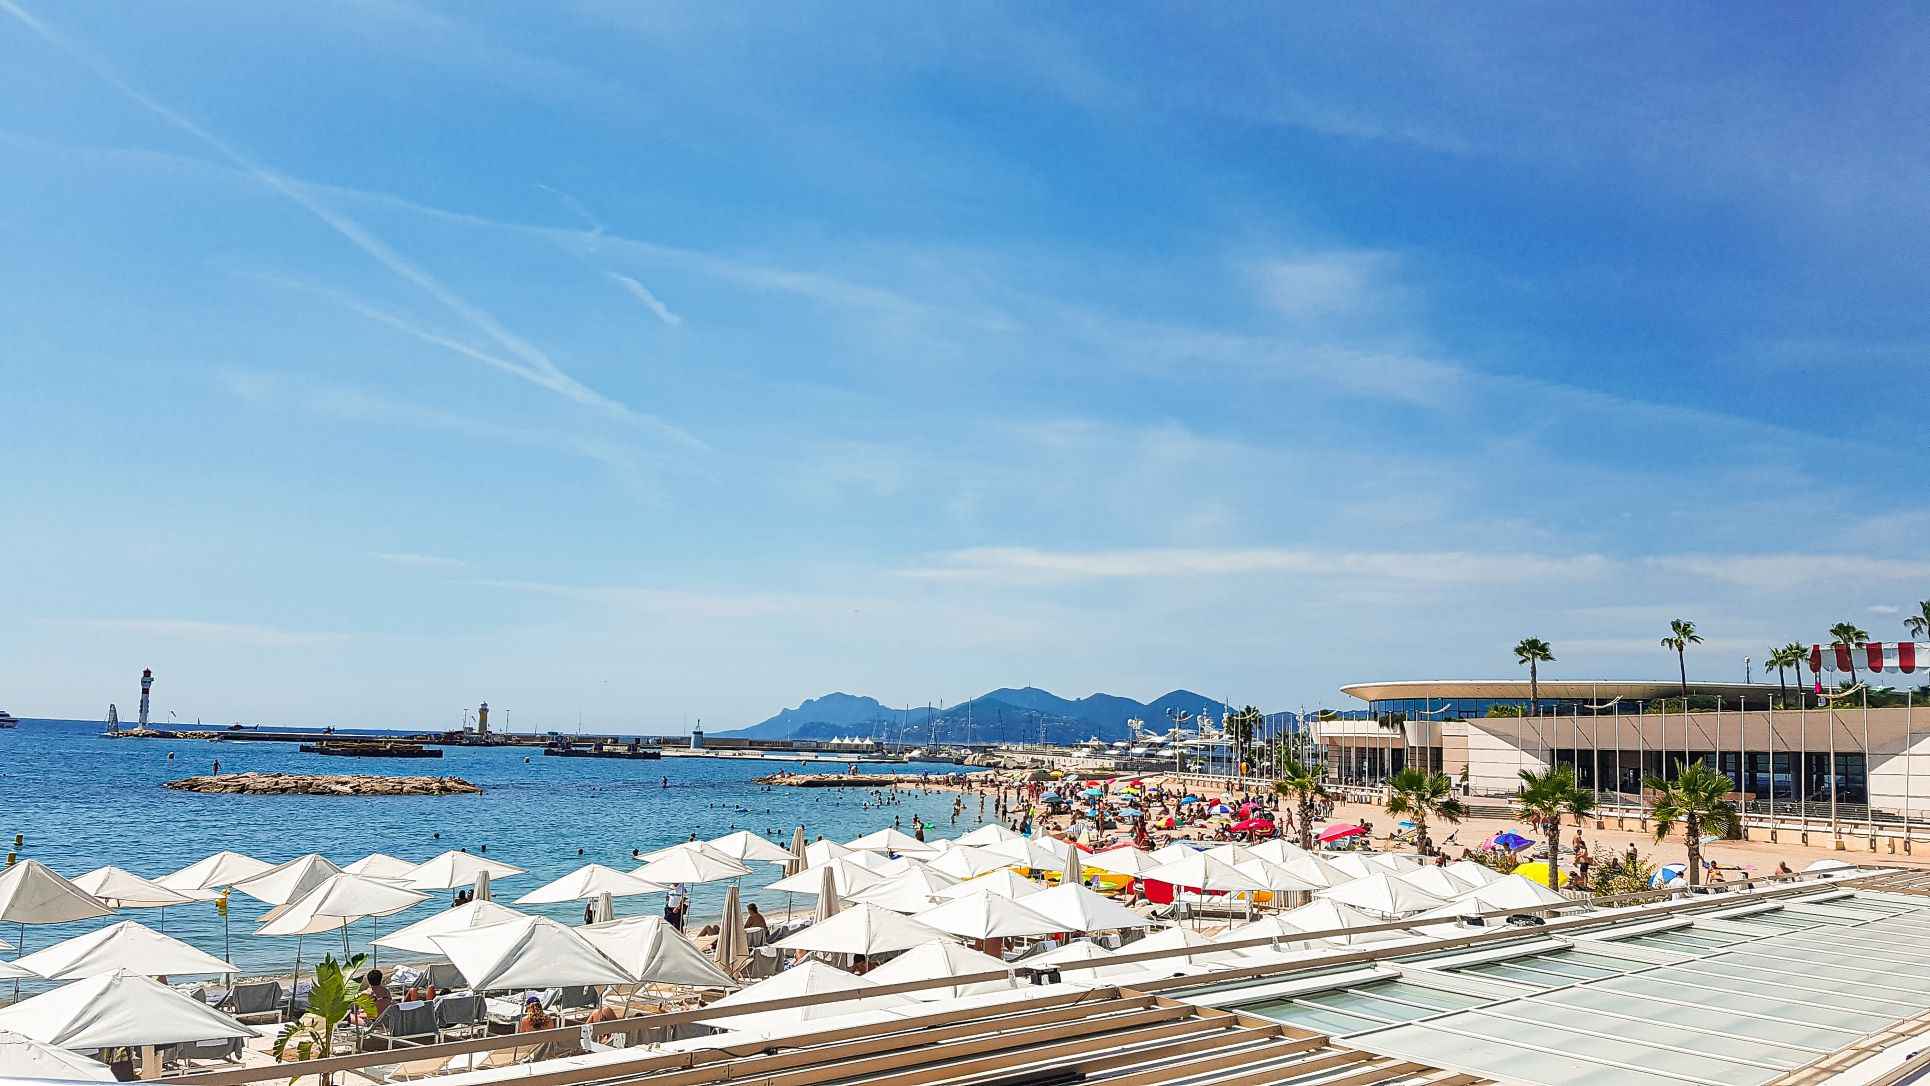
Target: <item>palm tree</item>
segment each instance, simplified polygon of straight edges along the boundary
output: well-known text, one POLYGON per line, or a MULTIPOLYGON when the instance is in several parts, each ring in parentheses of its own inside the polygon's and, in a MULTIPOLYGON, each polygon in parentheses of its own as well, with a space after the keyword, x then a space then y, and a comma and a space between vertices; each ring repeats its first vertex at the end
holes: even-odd
POLYGON ((1794 667, 1798 668, 1798 678, 1800 684, 1800 663, 1802 658, 1799 646, 1787 645, 1768 651, 1765 659, 1766 665, 1776 669, 1778 677, 1779 691, 1783 705, 1787 707, 1787 685, 1785 679, 1786 668, 1794 667))
POLYGON ((1918 602, 1919 614, 1904 619, 1904 625, 1914 638, 1921 639, 1930 638, 1930 599, 1918 602))
POLYGON ((1279 775, 1274 784, 1275 792, 1280 795, 1297 797, 1297 824, 1301 848, 1309 850, 1313 849, 1313 803, 1316 798, 1325 799, 1328 795, 1318 775, 1297 757, 1288 756, 1278 769, 1279 775))
POLYGON ((1834 642, 1847 646, 1849 650, 1848 657, 1850 665, 1852 688, 1858 683, 1855 661, 1855 650, 1868 643, 1870 636, 1868 632, 1860 628, 1850 621, 1836 623, 1830 628, 1829 632, 1834 642))
MULTIPOLYGON (((355 955, 344 968, 330 953, 317 966, 306 1012, 298 1019, 285 1024, 273 1042, 272 1053, 277 1061, 287 1061, 291 1048, 295 1060, 304 1061, 331 1056, 334 1031, 353 1011, 358 1010, 371 1021, 378 1014, 373 997, 363 982, 352 979, 366 959, 365 955, 355 955)), ((325 1086, 330 1077, 324 1074, 321 1078, 325 1086)))
POLYGON ((1416 839, 1423 843, 1424 852, 1433 852, 1428 833, 1429 818, 1435 817, 1450 823, 1458 823, 1466 813, 1464 805, 1453 795, 1453 784, 1445 774, 1409 767, 1398 772, 1390 783, 1385 808, 1391 815, 1410 815, 1416 825, 1416 839))
POLYGON ((1561 822, 1564 815, 1573 815, 1578 826, 1594 807, 1593 793, 1578 786, 1573 767, 1557 764, 1543 772, 1524 770, 1520 772, 1521 783, 1515 798, 1516 807, 1522 818, 1539 827, 1548 840, 1551 889, 1557 888, 1560 881, 1559 871, 1561 822))
POLYGON ((1734 828, 1737 816, 1735 807, 1726 798, 1735 786, 1731 778, 1701 762, 1685 766, 1678 760, 1678 776, 1673 782, 1650 776, 1644 785, 1658 794, 1649 806, 1657 842, 1664 840, 1677 821, 1683 822, 1687 853, 1687 879, 1692 888, 1700 883, 1700 837, 1705 829, 1724 835, 1734 828))
POLYGON ((1673 619, 1670 624, 1671 634, 1661 639, 1660 646, 1677 652, 1682 695, 1686 712, 1689 694, 1686 678, 1686 648, 1691 644, 1700 644, 1703 640, 1697 632, 1693 621, 1684 619, 1673 619))
POLYGON ((1810 648, 1800 643, 1792 642, 1784 646, 1782 651, 1792 658, 1790 666, 1795 673, 1799 698, 1799 706, 1802 701, 1801 695, 1803 686, 1802 673, 1802 664, 1809 656, 1810 648))
POLYGON ((1526 664, 1530 669, 1531 695, 1528 715, 1535 715, 1538 698, 1538 662, 1555 662, 1550 645, 1544 640, 1537 638, 1523 638, 1514 648, 1514 653, 1519 664, 1526 664))

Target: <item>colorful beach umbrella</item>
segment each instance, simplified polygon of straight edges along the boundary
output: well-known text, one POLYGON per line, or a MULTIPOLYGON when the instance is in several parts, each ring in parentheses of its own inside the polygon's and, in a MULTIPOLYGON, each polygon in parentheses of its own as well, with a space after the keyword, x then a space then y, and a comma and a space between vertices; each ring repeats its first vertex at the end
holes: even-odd
POLYGON ((1336 824, 1325 827, 1321 830, 1315 839, 1320 843, 1326 844, 1354 837, 1366 835, 1368 831, 1363 827, 1355 824, 1336 824))

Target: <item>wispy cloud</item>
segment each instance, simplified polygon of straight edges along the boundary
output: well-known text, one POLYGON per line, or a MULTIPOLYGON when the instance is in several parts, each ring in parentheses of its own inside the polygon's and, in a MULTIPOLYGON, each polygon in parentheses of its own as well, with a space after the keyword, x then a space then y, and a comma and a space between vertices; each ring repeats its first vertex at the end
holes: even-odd
POLYGON ((1785 590, 1794 585, 1827 582, 1920 582, 1930 579, 1930 561, 1880 558, 1866 555, 1835 553, 1816 554, 1786 553, 1761 555, 1690 555, 1649 558, 1650 565, 1657 569, 1751 588, 1785 590))
MULTIPOLYGON (((469 302, 428 271, 415 264, 355 220, 326 206, 306 187, 274 171, 192 119, 129 83, 105 62, 36 18, 12 0, 0 0, 0 7, 50 44, 71 56, 126 98, 199 141, 229 163, 312 215, 394 275, 420 289, 521 363, 486 357, 468 347, 462 351, 553 392, 616 417, 654 426, 662 423, 600 393, 572 377, 532 343, 513 333, 489 312, 469 302)), ((425 333, 416 333, 434 343, 451 344, 425 333)), ((389 322, 410 330, 397 319, 389 322)))
POLYGON ((683 324, 683 318, 670 310, 655 294, 634 278, 614 272, 608 272, 609 278, 617 283, 626 291, 642 303, 665 324, 674 327, 683 324))
POLYGON ((1152 548, 1079 551, 1056 551, 1019 547, 967 548, 942 555, 937 563, 902 571, 902 575, 924 579, 1029 582, 1270 574, 1321 576, 1358 576, 1430 583, 1487 583, 1599 576, 1613 567, 1610 559, 1594 554, 1563 556, 1461 552, 1356 552, 1269 548, 1152 548))
POLYGON ((293 631, 257 624, 162 618, 99 618, 95 619, 63 619, 47 620, 50 624, 108 633, 133 635, 145 638, 172 640, 189 640, 268 648, 295 647, 345 641, 347 634, 293 631))
POLYGON ((1902 613, 1902 608, 1894 605, 1878 604, 1867 607, 1871 613, 1888 616, 1893 616, 1902 613))
POLYGON ((417 568, 454 571, 468 568, 471 564, 465 560, 431 554, 407 552, 379 552, 374 555, 378 560, 395 565, 417 568))
POLYGON ((1252 271, 1264 303, 1277 312, 1299 319, 1345 317, 1388 308, 1395 299, 1395 288, 1388 278, 1395 264, 1394 254, 1365 250, 1344 250, 1290 255, 1262 261, 1252 271))

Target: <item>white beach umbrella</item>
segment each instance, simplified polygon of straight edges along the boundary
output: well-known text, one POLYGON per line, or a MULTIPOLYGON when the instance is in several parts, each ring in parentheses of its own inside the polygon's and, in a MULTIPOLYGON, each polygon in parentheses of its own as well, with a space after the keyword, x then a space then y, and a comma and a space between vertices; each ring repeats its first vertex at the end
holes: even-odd
POLYGON ((1470 860, 1461 860, 1450 863, 1443 868, 1445 872, 1472 887, 1482 886, 1498 881, 1505 877, 1486 865, 1470 860))
POLYGON ((340 868, 322 856, 311 853, 289 860, 255 876, 233 883, 230 888, 272 906, 280 906, 299 899, 328 879, 342 873, 340 868))
POLYGON ((1041 892, 1046 888, 1043 884, 1024 877, 1006 867, 992 873, 961 882, 938 892, 937 896, 942 900, 953 900, 982 892, 1017 900, 1041 892))
MULTIPOLYGON (((1041 954, 1029 955, 1014 964, 1021 967, 1056 966, 1071 963, 1106 959, 1114 953, 1087 938, 1074 939, 1062 946, 1041 954)), ((1080 970, 1067 975, 1075 979, 1091 976, 1094 971, 1080 970)))
POLYGON ((44 979, 60 981, 74 980, 123 970, 146 976, 228 974, 238 970, 230 963, 206 953, 186 943, 132 921, 123 921, 64 941, 16 960, 15 965, 44 979))
POLYGON ((108 915, 109 906, 37 860, 21 860, 0 874, 0 921, 22 925, 70 922, 108 915))
POLYGON ((1383 871, 1339 886, 1320 890, 1319 897, 1384 917, 1393 918, 1419 913, 1446 903, 1447 899, 1432 894, 1409 882, 1383 871))
POLYGON ((519 919, 429 937, 443 956, 450 960, 472 988, 478 991, 583 985, 636 984, 635 977, 574 929, 546 917, 528 915, 519 919))
POLYGON ((453 890, 476 885, 479 876, 486 874, 493 880, 523 874, 524 869, 483 856, 457 850, 445 852, 417 866, 405 884, 410 889, 422 891, 438 891, 453 890))
POLYGON ((1255 851, 1253 846, 1238 842, 1225 842, 1205 850, 1205 854, 1233 866, 1255 859, 1265 859, 1255 851))
POLYGON ((1021 904, 1028 909, 1054 922, 1056 931, 1082 932, 1151 927, 1155 925, 1153 921, 1112 900, 1081 885, 1073 884, 1058 886, 1026 897, 1021 904))
POLYGON ((876 905, 904 914, 914 914, 934 906, 937 893, 958 884, 956 880, 929 870, 910 871, 857 891, 851 895, 852 900, 876 905))
POLYGON ((41 1080, 112 1082, 117 1081, 111 1069, 99 1061, 59 1048, 41 1043, 11 1031, 0 1031, 0 1081, 41 1080))
POLYGON ((866 851, 921 855, 937 852, 935 846, 918 840, 895 828, 887 827, 844 843, 846 847, 855 851, 866 851))
POLYGON ((0 979, 26 980, 31 979, 42 979, 35 974, 25 969, 19 968, 7 961, 0 961, 0 979))
POLYGON ((1144 879, 1168 883, 1174 886, 1199 890, 1229 892, 1261 890, 1266 888, 1262 883, 1227 863, 1203 853, 1196 852, 1190 856, 1164 864, 1145 873, 1144 879))
POLYGON ((660 917, 644 916, 626 918, 576 929, 581 937, 641 983, 701 987, 734 988, 738 983, 673 926, 660 917))
POLYGON ((284 936, 317 934, 345 928, 348 923, 364 918, 385 916, 408 909, 426 900, 428 895, 405 889, 388 881, 338 872, 297 900, 272 910, 263 917, 264 922, 255 933, 259 935, 284 936))
POLYGON ((1081 884, 1084 880, 1080 849, 1071 842, 1063 842, 1064 859, 1062 861, 1060 880, 1061 884, 1081 884))
POLYGON ((1475 887, 1450 874, 1444 866, 1429 866, 1398 874, 1397 878, 1445 900, 1459 897, 1475 887))
POLYGON ((192 894, 229 887, 273 869, 276 865, 239 852, 221 851, 155 880, 159 885, 178 892, 192 894))
POLYGON ((1108 979, 1117 979, 1131 975, 1148 976, 1168 976, 1175 972, 1174 966, 1212 958, 1230 956, 1227 952, 1213 949, 1211 938, 1193 929, 1181 927, 1169 927, 1137 941, 1126 944, 1115 952, 1118 956, 1192 948, 1203 948, 1200 954, 1180 954, 1146 961, 1125 963, 1092 971, 1093 975, 1108 979))
POLYGON ((1367 854, 1359 853, 1328 854, 1324 857, 1330 866, 1340 871, 1351 881, 1379 873, 1388 872, 1386 868, 1369 858, 1367 854))
POLYGON ((74 885, 115 909, 142 908, 159 908, 192 903, 203 899, 169 889, 117 866, 102 866, 72 879, 74 885))
POLYGON ((931 940, 941 938, 943 933, 889 909, 862 902, 853 902, 829 919, 815 923, 777 942, 775 946, 780 949, 858 955, 869 957, 907 949, 931 940))
POLYGON ((1012 865, 1038 870, 1060 870, 1064 860, 1064 854, 1055 847, 1060 843, 1034 838, 1017 838, 985 847, 985 852, 1004 858, 1012 865))
POLYGON ((820 923, 830 919, 839 912, 841 904, 840 894, 835 874, 828 866, 817 871, 819 887, 816 893, 815 921, 820 923))
POLYGON ((1067 929, 1059 923, 1027 908, 1021 902, 984 891, 947 901, 912 917, 920 924, 954 936, 977 940, 1044 935, 1067 929))
POLYGON ((1845 861, 1828 858, 1817 860, 1809 864, 1803 869, 1803 873, 1822 873, 1852 869, 1856 866, 1845 861))
POLYGON ((460 906, 442 910, 429 917, 372 941, 372 945, 383 948, 439 956, 441 951, 431 937, 522 918, 526 914, 488 900, 475 900, 460 906))
POLYGON ((1363 853, 1368 862, 1390 873, 1398 874, 1419 869, 1425 866, 1425 860, 1416 853, 1376 853, 1363 853))
POLYGON ((745 863, 757 862, 786 863, 795 858, 789 850, 749 831, 738 831, 704 842, 713 850, 720 854, 745 863))
MULTIPOLYGON (((928 864, 922 859, 910 856, 900 856, 883 861, 875 866, 866 865, 867 869, 886 879, 892 879, 909 872, 930 870, 928 864)), ((854 862, 859 862, 859 856, 876 854, 860 854, 852 858, 854 862)))
POLYGON ((592 863, 581 867, 516 899, 517 905, 551 904, 594 899, 606 894, 616 897, 633 896, 667 891, 667 887, 648 882, 604 865, 592 863))
POLYGON ((926 862, 927 868, 955 879, 969 879, 982 874, 1011 866, 1011 859, 993 855, 979 848, 962 845, 955 845, 926 862))
POLYGON ((411 878, 418 864, 382 853, 373 853, 344 867, 345 873, 395 881, 405 881, 411 878))
POLYGON ((1521 876, 1511 874, 1501 877, 1494 882, 1463 894, 1453 902, 1462 914, 1503 910, 1571 906, 1578 904, 1542 884, 1521 876))
POLYGON ((1303 938, 1307 928, 1284 919, 1290 914, 1271 914, 1257 921, 1233 927, 1214 938, 1214 942, 1219 943, 1249 940, 1262 937, 1273 939, 1278 946, 1289 949, 1302 949, 1312 947, 1331 947, 1341 945, 1323 940, 1307 940, 1303 938))
POLYGON ((802 853, 805 867, 814 867, 819 866, 833 859, 844 858, 853 855, 853 850, 833 841, 821 840, 809 844, 802 853))
POLYGON ((846 896, 884 881, 884 877, 842 858, 830 860, 821 865, 813 866, 771 884, 770 889, 805 894, 818 894, 822 885, 822 873, 831 872, 837 894, 846 896))
POLYGON ((986 846, 1020 838, 1018 834, 1005 826, 995 823, 982 826, 955 839, 957 844, 969 846, 986 846))
POLYGON ((1262 859, 1253 858, 1234 865, 1235 870, 1262 884, 1265 890, 1276 893, 1287 892, 1311 892, 1321 888, 1285 867, 1262 859))
POLYGON ((1356 877, 1334 866, 1322 857, 1312 853, 1289 854, 1277 865, 1305 881, 1319 887, 1340 885, 1356 877))
POLYGON ((739 963, 747 959, 749 954, 748 935, 740 905, 740 885, 734 882, 727 889, 725 901, 720 917, 719 930, 714 948, 716 961, 725 971, 734 974, 741 968, 739 963))
POLYGON ((635 877, 646 882, 666 886, 679 883, 698 884, 741 877, 753 873, 746 864, 720 853, 701 842, 691 842, 673 847, 632 872, 635 877))
POLYGON ((199 1000, 136 973, 117 971, 75 981, 0 1010, 0 1027, 42 1043, 74 1050, 160 1045, 256 1036, 253 1029, 199 1000))
POLYGON ((867 974, 867 979, 879 985, 1001 971, 1008 975, 1001 979, 922 989, 902 994, 920 1002, 948 1000, 979 993, 1008 990, 1017 986, 1017 981, 1011 975, 1012 966, 1001 960, 948 939, 940 938, 916 946, 867 974))
POLYGON ((1298 855, 1303 856, 1312 854, 1283 838, 1273 838, 1249 847, 1248 851, 1258 858, 1277 864, 1285 864, 1290 857, 1298 855))
POLYGON ((1122 846, 1090 854, 1083 859, 1084 866, 1107 872, 1138 877, 1165 862, 1149 852, 1130 846, 1122 846))
MULTIPOLYGON (((919 1005, 901 994, 868 996, 706 1020, 709 1025, 727 1030, 764 1033, 845 1018, 865 1012, 891 1012, 918 1009, 919 1005)), ((809 960, 710 1004, 713 1009, 741 1006, 785 999, 844 992, 859 993, 878 987, 873 982, 819 961, 809 960)))
POLYGON ((1152 855, 1163 863, 1168 863, 1190 858, 1203 852, 1203 850, 1181 841, 1175 841, 1167 845, 1152 851, 1152 855))
POLYGON ((1317 898, 1312 903, 1277 915, 1281 923, 1306 932, 1349 930, 1342 934, 1333 934, 1323 937, 1334 943, 1351 945, 1407 939, 1412 937, 1395 930, 1353 933, 1352 929, 1381 925, 1384 921, 1343 903, 1324 898, 1317 898))
POLYGON ((806 854, 807 847, 804 828, 800 823, 794 829, 790 844, 790 856, 783 865, 784 875, 791 875, 803 870, 807 863, 806 854))

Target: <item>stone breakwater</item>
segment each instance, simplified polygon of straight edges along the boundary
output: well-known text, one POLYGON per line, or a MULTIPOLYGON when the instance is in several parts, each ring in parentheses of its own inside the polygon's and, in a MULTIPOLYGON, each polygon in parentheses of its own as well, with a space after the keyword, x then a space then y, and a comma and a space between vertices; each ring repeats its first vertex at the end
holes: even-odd
POLYGON ((443 776, 306 775, 280 773, 235 773, 184 778, 165 782, 164 788, 204 794, 257 795, 405 796, 482 794, 482 788, 462 778, 443 776))

